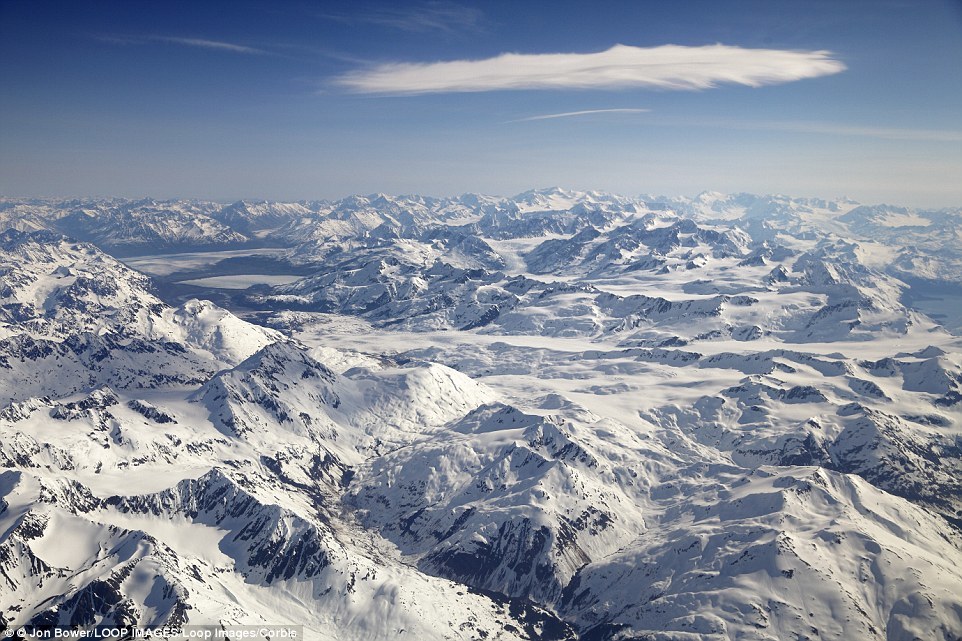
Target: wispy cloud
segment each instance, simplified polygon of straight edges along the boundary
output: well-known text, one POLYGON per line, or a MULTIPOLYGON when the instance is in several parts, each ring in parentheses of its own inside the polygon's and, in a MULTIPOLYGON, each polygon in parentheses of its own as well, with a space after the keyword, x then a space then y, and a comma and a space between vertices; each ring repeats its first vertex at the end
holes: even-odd
POLYGON ((448 33, 480 30, 484 16, 479 9, 458 4, 443 2, 425 2, 408 5, 404 8, 381 8, 350 14, 325 14, 320 17, 350 24, 371 24, 411 32, 420 33, 434 31, 448 33))
POLYGON ((96 39, 114 44, 137 45, 152 43, 163 43, 215 50, 233 53, 261 55, 270 53, 257 48, 226 42, 199 38, 191 38, 161 35, 132 36, 128 35, 100 35, 96 39))
POLYGON ((863 137, 887 140, 896 140, 926 142, 962 142, 962 131, 949 129, 928 129, 866 126, 854 124, 811 121, 778 121, 756 120, 706 119, 676 119, 670 118, 649 119, 646 124, 653 126, 688 127, 700 127, 716 129, 729 129, 751 131, 764 131, 840 136, 863 137))
POLYGON ((954 130, 942 130, 903 128, 873 127, 828 123, 807 122, 762 122, 745 124, 745 128, 776 130, 805 133, 847 136, 869 137, 892 140, 947 142, 962 142, 962 131, 954 130))
POLYGON ((608 109, 597 109, 539 115, 508 121, 510 123, 524 122, 583 116, 597 114, 603 114, 618 113, 629 114, 646 113, 650 111, 649 109, 633 108, 610 108, 608 109))
POLYGON ((603 52, 584 54, 525 54, 507 53, 484 60, 460 60, 431 63, 389 63, 350 72, 335 79, 337 84, 353 92, 404 95, 436 93, 531 89, 612 89, 636 87, 669 90, 697 90, 711 88, 723 83, 756 87, 839 73, 847 67, 826 51, 799 51, 743 48, 718 44, 696 47, 669 45, 650 48, 617 45, 603 52))
POLYGON ((226 51, 237 53, 254 54, 264 54, 268 52, 252 47, 219 41, 194 38, 172 37, 168 36, 155 38, 156 40, 174 44, 226 51))
MULTIPOLYGON (((807 121, 761 121, 757 120, 745 121, 721 120, 669 120, 645 121, 648 125, 659 126, 690 126, 763 131, 775 131, 840 136, 866 137, 879 139, 927 142, 962 142, 962 130, 901 128, 864 126, 848 124, 807 121)), ((609 108, 538 115, 507 121, 505 123, 515 123, 592 115, 596 114, 619 113, 631 114, 652 112, 648 109, 634 108, 609 108)))

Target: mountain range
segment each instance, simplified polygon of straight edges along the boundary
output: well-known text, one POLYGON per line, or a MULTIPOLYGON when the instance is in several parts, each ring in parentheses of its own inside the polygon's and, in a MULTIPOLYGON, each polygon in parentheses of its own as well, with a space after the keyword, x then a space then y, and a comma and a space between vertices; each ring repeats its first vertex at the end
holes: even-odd
POLYGON ((705 192, 693 198, 615 195, 553 188, 500 197, 355 196, 332 203, 0 199, 0 627, 295 623, 319 639, 942 639, 962 639, 962 208, 935 211, 834 200, 705 192))

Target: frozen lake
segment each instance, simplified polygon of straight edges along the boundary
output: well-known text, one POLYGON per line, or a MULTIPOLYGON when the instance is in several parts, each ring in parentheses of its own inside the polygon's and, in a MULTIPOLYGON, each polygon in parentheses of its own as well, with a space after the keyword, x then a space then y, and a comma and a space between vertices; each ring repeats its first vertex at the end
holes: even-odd
POLYGON ((122 262, 133 268, 153 276, 166 277, 177 272, 198 271, 210 268, 222 261, 228 259, 240 259, 256 257, 264 257, 280 259, 288 252, 284 249, 272 248, 198 252, 135 256, 123 258, 122 262))
POLYGON ((272 286, 286 284, 302 278, 302 276, 285 274, 240 274, 238 275, 230 275, 216 276, 179 281, 180 284, 209 288, 224 289, 246 289, 251 286, 262 284, 272 286))

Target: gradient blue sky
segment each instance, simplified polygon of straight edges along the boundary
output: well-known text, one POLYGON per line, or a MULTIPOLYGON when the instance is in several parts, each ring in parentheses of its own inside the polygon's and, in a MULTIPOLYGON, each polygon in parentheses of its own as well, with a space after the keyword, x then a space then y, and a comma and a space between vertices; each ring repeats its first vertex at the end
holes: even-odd
MULTIPOLYGON (((625 193, 688 194, 709 190, 856 198, 861 201, 928 206, 962 206, 962 3, 955 1, 798 1, 575 2, 387 3, 347 2, 45 2, 41 0, 0 0, 0 194, 11 196, 88 196, 310 199, 376 192, 451 195, 471 191, 505 195, 550 185, 625 193), (731 57, 711 63, 707 89, 653 87, 646 78, 584 87, 576 83, 626 71, 595 55, 620 44, 630 66, 667 44, 676 58, 717 43, 730 47, 731 57), (544 88, 545 58, 536 54, 574 54, 562 64, 590 70, 544 88), (493 59, 506 52, 528 56, 458 68, 395 65, 493 59), (785 79, 794 55, 803 68, 799 79, 785 79), (742 77, 758 62, 762 76, 742 77), (531 66, 541 82, 519 73, 531 66), (790 51, 787 63, 772 56, 790 51)), ((692 83, 692 70, 679 59, 664 63, 671 84, 692 83)))

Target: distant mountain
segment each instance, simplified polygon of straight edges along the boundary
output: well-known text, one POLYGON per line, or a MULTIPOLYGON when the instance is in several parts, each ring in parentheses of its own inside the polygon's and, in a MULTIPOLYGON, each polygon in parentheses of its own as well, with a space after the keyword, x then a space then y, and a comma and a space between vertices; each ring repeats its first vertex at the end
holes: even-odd
POLYGON ((451 205, 415 200, 404 216, 398 213, 410 199, 357 199, 334 204, 332 211, 317 219, 299 219, 300 231, 284 230, 289 242, 299 239, 289 258, 317 270, 314 275, 251 298, 255 305, 360 315, 383 327, 477 329, 488 333, 602 336, 616 333, 628 344, 690 343, 724 337, 747 340, 772 333, 791 343, 869 337, 880 331, 903 334, 913 315, 899 303, 905 288, 892 264, 886 263, 877 242, 840 241, 831 229, 817 231, 814 218, 825 218, 827 229, 841 224, 838 213, 852 203, 796 202, 781 198, 701 196, 678 207, 649 207, 647 201, 555 190, 529 192, 494 205, 485 202, 471 223, 430 216, 430 205, 439 210, 451 205), (553 311, 563 309, 560 322, 553 311))

